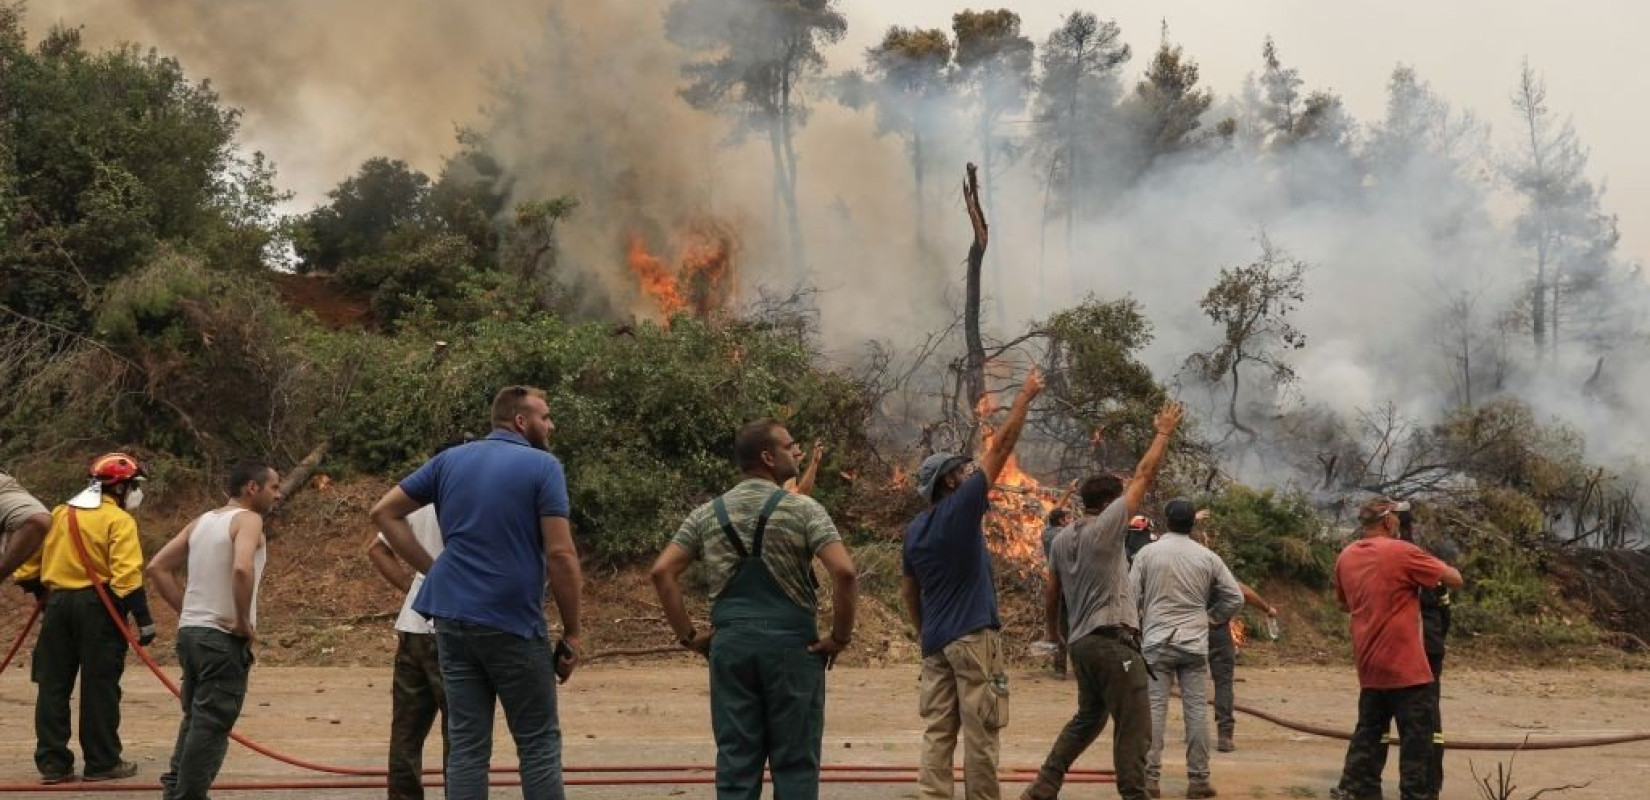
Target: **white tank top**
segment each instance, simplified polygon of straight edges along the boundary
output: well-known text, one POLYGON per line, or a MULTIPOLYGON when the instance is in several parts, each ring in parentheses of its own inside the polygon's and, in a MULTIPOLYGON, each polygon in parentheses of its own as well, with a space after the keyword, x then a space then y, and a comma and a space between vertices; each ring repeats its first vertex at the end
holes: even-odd
MULTIPOLYGON (((230 633, 238 624, 233 588, 234 547, 230 534, 233 517, 245 509, 229 508, 207 512, 198 519, 190 535, 187 583, 178 627, 207 627, 230 633)), ((257 597, 266 559, 266 545, 261 542, 254 558, 254 579, 251 624, 255 630, 257 619, 257 597)))

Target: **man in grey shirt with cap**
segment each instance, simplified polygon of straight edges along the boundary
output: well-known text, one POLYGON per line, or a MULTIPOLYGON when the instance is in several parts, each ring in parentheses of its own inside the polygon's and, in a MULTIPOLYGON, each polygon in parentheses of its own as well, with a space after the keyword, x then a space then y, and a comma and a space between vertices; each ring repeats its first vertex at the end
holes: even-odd
POLYGON ((1217 795, 1209 781, 1208 732, 1205 715, 1207 697, 1208 641, 1210 624, 1225 624, 1245 602, 1237 581, 1220 557, 1190 537, 1197 511, 1192 501, 1176 498, 1165 506, 1168 532, 1151 546, 1141 549, 1132 566, 1129 579, 1141 611, 1144 655, 1151 667, 1150 696, 1152 719, 1152 740, 1147 767, 1148 792, 1157 797, 1170 691, 1174 683, 1180 683, 1187 736, 1188 798, 1209 798, 1217 795))
POLYGON ((1115 720, 1113 756, 1117 791, 1124 800, 1147 800, 1146 757, 1151 735, 1146 663, 1139 649, 1139 614, 1128 576, 1125 541, 1129 516, 1143 505, 1167 452, 1169 442, 1185 413, 1179 403, 1170 401, 1155 417, 1156 436, 1127 484, 1113 475, 1094 476, 1083 483, 1080 492, 1087 516, 1057 535, 1050 549, 1049 581, 1045 596, 1046 639, 1067 642, 1078 685, 1078 710, 1059 734, 1034 783, 1023 792, 1021 800, 1055 800, 1071 766, 1100 734, 1108 719, 1115 720), (1057 630, 1061 603, 1067 612, 1066 630, 1057 630))

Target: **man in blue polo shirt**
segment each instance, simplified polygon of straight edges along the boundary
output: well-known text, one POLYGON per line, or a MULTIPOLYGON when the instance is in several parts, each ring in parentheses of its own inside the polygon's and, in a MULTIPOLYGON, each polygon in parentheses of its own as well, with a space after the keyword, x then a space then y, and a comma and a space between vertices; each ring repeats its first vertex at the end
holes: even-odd
POLYGON ((447 694, 450 754, 446 766, 446 796, 455 800, 485 800, 496 697, 502 705, 518 753, 523 797, 532 800, 564 800, 561 741, 553 673, 565 682, 579 659, 582 576, 568 521, 569 503, 561 462, 546 451, 553 426, 542 390, 513 385, 500 391, 492 404, 492 433, 483 439, 439 453, 382 498, 370 514, 396 553, 427 578, 414 603, 415 612, 435 619, 440 667, 447 694), (435 504, 445 549, 437 562, 422 548, 405 517, 430 502, 435 504), (561 616, 564 636, 553 659, 542 611, 547 578, 561 616))
POLYGON ((907 611, 919 633, 923 658, 919 709, 926 725, 921 759, 920 796, 926 800, 953 797, 953 758, 959 731, 964 737, 964 775, 967 800, 998 800, 1000 793, 997 770, 1000 730, 1008 723, 1008 690, 995 587, 981 522, 990 507, 988 493, 1013 453, 1032 401, 1043 389, 1043 377, 1034 369, 1028 376, 1006 420, 977 466, 965 456, 939 452, 925 460, 918 471, 918 491, 931 506, 910 524, 904 536, 902 594, 907 611))

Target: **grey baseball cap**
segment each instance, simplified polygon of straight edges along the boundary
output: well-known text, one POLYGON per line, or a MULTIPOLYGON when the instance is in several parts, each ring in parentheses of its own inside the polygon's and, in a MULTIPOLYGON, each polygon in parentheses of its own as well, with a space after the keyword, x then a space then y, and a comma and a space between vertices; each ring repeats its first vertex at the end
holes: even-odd
POLYGON ((959 465, 969 462, 969 457, 952 453, 940 452, 927 457, 922 463, 917 473, 917 492, 928 503, 934 503, 933 493, 939 484, 940 478, 959 465))

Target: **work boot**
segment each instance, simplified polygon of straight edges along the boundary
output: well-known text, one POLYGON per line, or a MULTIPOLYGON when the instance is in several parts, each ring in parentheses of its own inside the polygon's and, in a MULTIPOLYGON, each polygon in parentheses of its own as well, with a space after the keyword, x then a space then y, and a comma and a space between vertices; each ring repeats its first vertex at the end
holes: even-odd
POLYGON ((1213 798, 1217 796, 1217 792, 1208 781, 1194 781, 1189 783, 1186 796, 1191 800, 1198 800, 1202 798, 1213 798))
POLYGON ((133 777, 138 772, 138 767, 134 762, 122 761, 107 770, 97 771, 87 771, 82 778, 87 782, 97 782, 121 779, 133 777))
POLYGON ((1039 774, 1032 783, 1021 793, 1020 800, 1058 800, 1059 788, 1039 774))
POLYGON ((1217 751, 1222 752, 1231 752, 1235 751, 1235 745, 1231 734, 1221 734, 1218 738, 1217 747, 1217 751))
POLYGON ((1159 781, 1155 779, 1148 779, 1146 782, 1146 791, 1150 798, 1160 798, 1162 797, 1159 781))
POLYGON ((1359 795, 1340 787, 1330 788, 1329 795, 1330 800, 1383 800, 1383 795, 1379 792, 1368 795, 1359 795))
POLYGON ((72 770, 41 772, 40 784, 45 785, 55 785, 67 782, 73 780, 75 776, 72 770))

